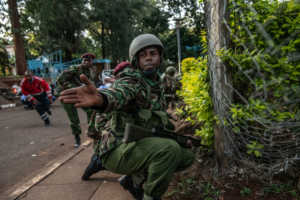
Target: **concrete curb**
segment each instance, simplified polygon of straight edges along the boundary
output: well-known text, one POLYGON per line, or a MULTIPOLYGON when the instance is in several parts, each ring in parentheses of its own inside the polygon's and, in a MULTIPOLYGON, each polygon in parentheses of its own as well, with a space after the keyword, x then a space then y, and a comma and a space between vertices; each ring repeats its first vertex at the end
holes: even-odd
POLYGON ((91 140, 86 140, 81 146, 81 147, 72 151, 68 154, 60 158, 49 166, 41 170, 41 172, 34 177, 28 181, 20 185, 14 186, 17 188, 13 189, 12 189, 9 191, 13 190, 12 192, 8 192, 9 194, 9 200, 15 200, 26 192, 34 186, 46 178, 50 175, 57 169, 62 166, 68 161, 70 160, 88 147, 92 142, 91 140))

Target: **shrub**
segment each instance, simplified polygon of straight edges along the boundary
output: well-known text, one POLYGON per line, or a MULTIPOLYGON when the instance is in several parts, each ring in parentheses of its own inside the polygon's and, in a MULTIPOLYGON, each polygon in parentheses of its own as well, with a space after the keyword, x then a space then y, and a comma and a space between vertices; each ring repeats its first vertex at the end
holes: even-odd
POLYGON ((185 109, 189 115, 187 118, 187 120, 193 123, 201 123, 201 128, 196 130, 196 135, 201 136, 203 144, 208 146, 213 144, 213 130, 214 116, 212 110, 212 102, 209 93, 208 70, 206 57, 199 57, 198 59, 192 58, 187 58, 182 61, 182 78, 181 80, 182 86, 181 90, 177 91, 177 94, 182 97, 186 105, 185 109))

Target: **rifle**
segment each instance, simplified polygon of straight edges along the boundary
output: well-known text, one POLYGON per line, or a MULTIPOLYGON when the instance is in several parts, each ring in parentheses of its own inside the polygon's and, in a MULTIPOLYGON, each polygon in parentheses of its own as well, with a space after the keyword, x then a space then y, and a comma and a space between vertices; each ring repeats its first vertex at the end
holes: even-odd
POLYGON ((150 130, 140 126, 129 123, 126 123, 125 128, 125 130, 123 140, 124 143, 127 143, 140 140, 141 139, 148 137, 159 137, 172 139, 176 141, 177 141, 177 143, 183 147, 187 148, 191 146, 188 145, 188 140, 190 140, 192 144, 192 146, 201 146, 201 141, 200 139, 196 139, 189 136, 185 136, 179 135, 172 131, 168 131, 163 129, 159 129, 153 128, 150 130))

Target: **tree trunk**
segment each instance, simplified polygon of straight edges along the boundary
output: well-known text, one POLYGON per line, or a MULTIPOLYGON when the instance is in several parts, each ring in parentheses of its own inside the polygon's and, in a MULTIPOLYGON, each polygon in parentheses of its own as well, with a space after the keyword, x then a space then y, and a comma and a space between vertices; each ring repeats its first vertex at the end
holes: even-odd
POLYGON ((227 0, 207 0, 205 5, 206 9, 207 18, 208 46, 208 60, 210 80, 213 101, 214 111, 221 123, 216 124, 214 128, 215 138, 215 149, 217 153, 217 159, 219 166, 221 170, 228 167, 227 159, 231 156, 231 151, 229 143, 226 136, 226 128, 224 122, 226 118, 226 113, 228 113, 226 106, 231 103, 232 96, 232 92, 229 86, 231 84, 231 80, 229 74, 217 53, 217 52, 227 47, 228 41, 228 35, 226 29, 224 25, 224 21, 228 19, 228 9, 227 0))
POLYGON ((106 53, 105 50, 106 52, 105 45, 105 36, 104 31, 105 31, 104 27, 104 23, 102 21, 101 30, 101 34, 102 40, 101 38, 102 46, 102 58, 105 59, 106 57, 106 53))
POLYGON ((8 0, 9 12, 10 19, 11 23, 13 36, 14 46, 16 61, 16 71, 18 75, 24 75, 24 74, 26 70, 26 63, 25 54, 24 43, 23 38, 21 32, 21 26, 19 21, 19 17, 16 0, 8 0))
POLYGON ((65 61, 71 61, 73 59, 72 54, 72 50, 71 50, 68 48, 67 48, 63 51, 65 51, 65 61))

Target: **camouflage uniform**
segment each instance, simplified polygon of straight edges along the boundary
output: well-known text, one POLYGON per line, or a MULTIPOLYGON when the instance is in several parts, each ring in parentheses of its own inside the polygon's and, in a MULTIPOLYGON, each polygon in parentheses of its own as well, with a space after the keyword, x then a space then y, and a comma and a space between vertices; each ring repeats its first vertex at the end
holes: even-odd
MULTIPOLYGON (((91 160, 89 164, 81 177, 83 181, 89 180, 90 176, 104 169, 99 154, 100 146, 101 142, 99 141, 101 137, 101 132, 103 128, 109 128, 105 126, 109 125, 107 123, 109 119, 110 113, 106 113, 98 112, 94 111, 94 115, 95 117, 91 120, 95 120, 95 127, 96 131, 94 133, 93 138, 92 136, 94 143, 94 153, 91 158, 91 160)), ((110 77, 111 78, 112 78, 110 83, 114 82, 115 80, 116 79, 120 77, 117 75, 127 67, 131 67, 129 62, 122 62, 117 65, 113 71, 114 78, 110 77)), ((107 87, 99 87, 98 90, 104 89, 105 88, 109 88, 110 86, 105 85, 101 85, 107 87)))
POLYGON ((98 151, 102 160, 104 167, 113 172, 123 174, 147 174, 147 178, 143 186, 145 194, 151 196, 160 197, 166 190, 174 172, 180 170, 184 169, 193 163, 194 156, 190 151, 182 147, 174 140, 156 137, 155 136, 126 144, 122 142, 124 133, 125 123, 131 123, 148 129, 157 128, 168 129, 173 128, 165 111, 166 105, 163 88, 160 80, 153 81, 144 77, 140 70, 135 70, 128 68, 121 73, 119 79, 115 81, 112 88, 98 91, 106 98, 106 105, 104 110, 98 110, 106 113, 110 113, 106 122, 102 131, 102 136, 99 145, 98 151))
POLYGON ((176 78, 175 76, 176 70, 175 68, 170 66, 170 67, 167 68, 165 73, 163 74, 162 79, 163 84, 165 88, 165 95, 167 103, 170 104, 172 108, 175 106, 175 103, 177 99, 176 92, 179 88, 179 82, 176 78))
MULTIPOLYGON (((61 91, 71 88, 81 86, 80 78, 80 74, 84 74, 91 80, 95 82, 96 78, 95 74, 91 68, 83 67, 80 65, 76 66, 74 66, 70 67, 70 69, 63 71, 58 77, 56 81, 56 91, 58 95, 61 91)), ((77 110, 73 104, 65 104, 61 102, 63 106, 63 107, 67 114, 70 121, 70 126, 72 130, 72 135, 77 136, 81 134, 80 121, 77 110)), ((89 108, 83 108, 87 115, 87 119, 89 124, 88 132, 94 132, 95 129, 94 120, 90 120, 92 116, 93 111, 89 108)))
MULTIPOLYGON (((168 117, 166 110, 166 102, 164 96, 164 87, 159 77, 157 62, 151 63, 156 66, 149 69, 145 68, 147 58, 153 56, 155 60, 161 62, 161 58, 163 46, 160 40, 155 36, 151 34, 142 34, 134 39, 131 44, 129 50, 129 55, 132 66, 138 69, 126 68, 120 73, 118 79, 116 79, 111 88, 99 90, 98 92, 101 97, 100 107, 92 107, 97 112, 105 114, 102 119, 98 121, 100 127, 104 127, 101 131, 101 138, 98 143, 96 151, 101 159, 101 162, 98 167, 91 171, 92 173, 105 168, 110 171, 121 174, 125 174, 129 177, 141 175, 145 177, 143 184, 143 196, 134 197, 139 200, 159 200, 168 187, 168 185, 173 176, 174 172, 184 169, 191 165, 194 159, 194 154, 187 149, 179 145, 176 140, 158 137, 153 133, 153 137, 147 137, 127 143, 123 142, 125 127, 127 123, 141 127, 145 130, 149 130, 160 129, 169 130, 174 128, 168 117), (147 56, 136 56, 142 50, 147 51, 147 56), (157 59, 157 51, 159 51, 160 59, 157 59), (137 59, 143 57, 143 63, 137 59), (144 66, 139 67, 140 63, 144 66)), ((68 95, 66 93, 63 99, 67 99, 68 95)), ((132 134, 139 134, 139 132, 135 132, 132 134)), ((78 87, 75 91, 80 90, 78 87)))

